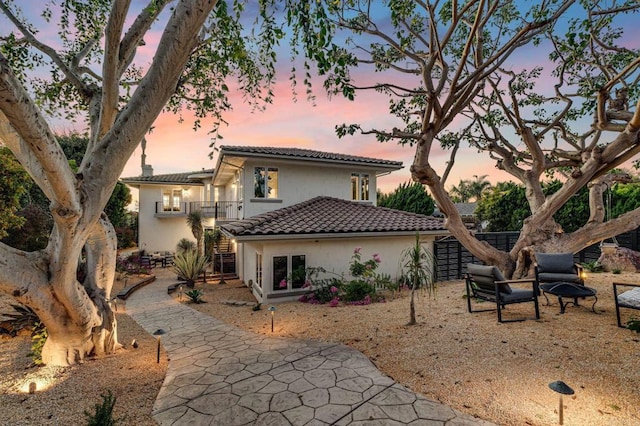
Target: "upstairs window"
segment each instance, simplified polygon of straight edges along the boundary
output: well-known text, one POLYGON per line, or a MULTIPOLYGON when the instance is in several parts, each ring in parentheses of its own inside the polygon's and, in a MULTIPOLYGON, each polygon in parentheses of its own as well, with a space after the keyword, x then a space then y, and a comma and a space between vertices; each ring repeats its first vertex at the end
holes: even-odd
POLYGON ((351 199, 357 201, 369 201, 369 174, 364 174, 352 173, 351 178, 351 199))
POLYGON ((181 211, 182 197, 182 189, 164 189, 163 192, 162 198, 163 212, 177 212, 181 211))
POLYGON ((254 169, 254 198, 278 199, 278 168, 256 167, 254 169))

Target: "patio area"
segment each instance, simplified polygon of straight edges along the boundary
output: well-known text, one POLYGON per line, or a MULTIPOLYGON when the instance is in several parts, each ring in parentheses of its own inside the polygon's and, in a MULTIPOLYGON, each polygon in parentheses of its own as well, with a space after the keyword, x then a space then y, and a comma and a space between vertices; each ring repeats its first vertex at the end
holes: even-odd
MULTIPOLYGON (((575 390, 575 395, 565 398, 564 421, 566 425, 626 425, 639 423, 640 373, 636 365, 640 352, 640 335, 617 327, 611 282, 639 282, 638 274, 589 274, 585 284, 598 292, 597 314, 593 313, 588 300, 579 307, 570 305, 562 315, 556 298, 550 298, 552 305, 547 307, 544 297, 540 297, 541 319, 498 325, 495 312, 469 314, 466 310, 463 280, 441 283, 435 301, 420 295, 417 305, 419 325, 406 327, 409 313, 407 292, 385 303, 362 306, 342 306, 312 305, 295 302, 278 304, 274 317, 274 335, 313 338, 345 343, 363 352, 385 373, 413 390, 475 416, 504 425, 552 425, 558 422, 558 396, 547 387, 549 383, 561 379, 575 390)), ((225 285, 211 284, 199 285, 205 292, 205 304, 191 306, 226 322, 257 333, 271 334, 271 315, 265 306, 255 313, 250 306, 220 304, 221 300, 252 300, 248 290, 236 281, 225 285)), ((504 316, 532 316, 530 304, 508 306, 504 316)), ((623 314, 626 318, 636 312, 627 310, 623 314)))

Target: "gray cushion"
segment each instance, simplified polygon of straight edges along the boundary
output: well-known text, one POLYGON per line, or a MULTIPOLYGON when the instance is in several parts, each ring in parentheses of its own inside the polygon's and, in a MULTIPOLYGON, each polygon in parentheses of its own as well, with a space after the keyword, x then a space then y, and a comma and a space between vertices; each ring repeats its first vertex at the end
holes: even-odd
POLYGON ((640 309, 640 286, 631 290, 626 291, 618 295, 618 303, 638 309, 640 309))
POLYGON ((534 294, 533 290, 519 289, 513 289, 510 294, 502 294, 501 299, 506 302, 510 302, 520 300, 525 300, 529 299, 530 300, 534 298, 534 294))
POLYGON ((545 273, 538 273, 538 280, 541 282, 566 282, 581 283, 582 281, 579 276, 575 273, 568 274, 564 273, 554 273, 549 272, 545 273))
MULTIPOLYGON (((495 292, 495 281, 504 281, 505 279, 503 274, 496 266, 473 264, 467 264, 467 271, 472 277, 474 283, 483 290, 491 292, 495 292)), ((499 284, 499 293, 511 294, 512 290, 508 284, 504 283, 499 284)))
POLYGON ((576 274, 576 271, 572 253, 536 253, 535 257, 539 272, 545 272, 571 274, 576 274))

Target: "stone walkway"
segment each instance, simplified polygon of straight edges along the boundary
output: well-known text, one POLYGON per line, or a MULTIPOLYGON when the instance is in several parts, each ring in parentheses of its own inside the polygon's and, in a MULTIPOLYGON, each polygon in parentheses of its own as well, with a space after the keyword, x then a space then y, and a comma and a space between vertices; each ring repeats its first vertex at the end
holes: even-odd
POLYGON ((160 328, 167 332, 161 340, 169 359, 167 375, 153 408, 153 417, 161 425, 382 425, 492 425, 413 393, 381 373, 363 354, 344 345, 265 336, 241 330, 176 302, 167 294, 166 289, 172 281, 159 276, 157 281, 136 291, 126 302, 127 313, 151 334, 160 328))

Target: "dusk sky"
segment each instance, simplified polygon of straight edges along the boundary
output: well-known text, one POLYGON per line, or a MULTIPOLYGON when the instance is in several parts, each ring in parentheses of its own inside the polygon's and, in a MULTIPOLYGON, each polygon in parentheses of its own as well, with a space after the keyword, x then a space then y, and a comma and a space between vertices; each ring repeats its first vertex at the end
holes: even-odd
MULTIPOLYGON (((252 111, 251 107, 243 102, 240 93, 230 93, 233 109, 223 117, 230 125, 220 130, 224 138, 217 145, 246 145, 295 147, 373 157, 404 162, 404 169, 379 179, 379 188, 385 192, 391 191, 401 183, 409 181, 414 148, 401 146, 394 142, 378 143, 373 135, 347 136, 338 140, 333 127, 343 123, 359 123, 365 128, 389 129, 402 126, 388 112, 388 97, 374 93, 358 93, 354 102, 338 96, 328 100, 322 86, 322 79, 315 80, 315 106, 306 100, 303 93, 294 101, 289 79, 291 63, 286 41, 280 54, 274 103, 267 106, 266 111, 252 111)), ((214 167, 216 158, 209 159, 211 137, 208 133, 212 123, 204 119, 201 129, 195 133, 192 128, 193 120, 185 113, 184 123, 179 123, 177 116, 167 113, 159 117, 147 137, 146 162, 152 165, 156 174, 182 172, 214 167)), ((474 175, 488 175, 491 182, 510 180, 510 175, 498 171, 485 154, 480 154, 474 149, 462 148, 458 154, 455 167, 446 184, 447 188, 458 184, 461 179, 473 179, 474 175)), ((548 51, 532 45, 520 50, 504 66, 513 70, 531 67, 545 63, 548 51)), ((136 63, 142 67, 151 62, 165 19, 160 19, 145 39, 146 45, 139 48, 136 63)), ((138 176, 141 171, 141 148, 137 148, 121 176, 138 176)), ((358 83, 370 83, 382 80, 378 74, 357 71, 361 74, 354 73, 358 83)), ((441 175, 449 155, 444 154, 430 156, 433 165, 441 175)), ((129 21, 149 2, 133 0, 129 21)), ((55 32, 50 27, 39 34, 56 47, 55 32)), ((628 47, 637 47, 639 43, 630 30, 623 38, 628 47)), ((73 126, 67 122, 55 121, 54 130, 60 132, 72 130, 73 126)), ((553 90, 554 80, 542 79, 539 83, 540 90, 553 90)), ((42 22, 37 7, 25 11, 36 22, 42 22)), ((627 29, 633 22, 630 15, 622 21, 627 29)), ((1 28, 11 27, 0 20, 1 28)), ((415 87, 419 85, 417 81, 408 85, 415 87)), ((299 92, 304 92, 304 87, 298 87, 299 92)), ((451 129, 455 130, 455 119, 451 129)))

